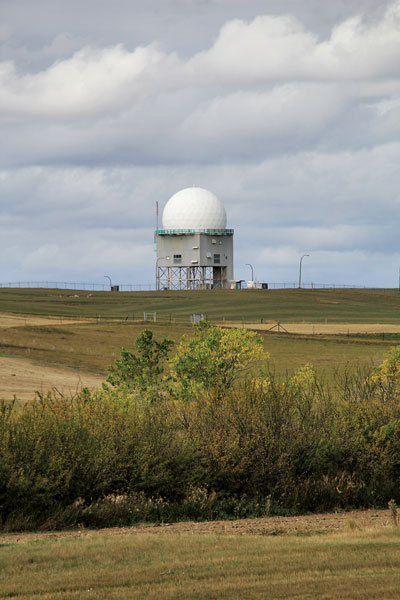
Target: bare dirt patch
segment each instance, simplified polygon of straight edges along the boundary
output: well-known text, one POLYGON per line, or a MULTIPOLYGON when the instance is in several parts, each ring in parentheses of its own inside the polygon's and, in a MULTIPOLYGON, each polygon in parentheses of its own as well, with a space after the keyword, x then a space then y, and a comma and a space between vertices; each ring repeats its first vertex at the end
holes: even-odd
POLYGON ((69 395, 75 393, 85 386, 91 389, 100 388, 104 378, 99 376, 67 369, 49 367, 36 364, 28 359, 0 357, 0 398, 7 400, 11 400, 15 394, 19 400, 27 401, 33 398, 35 391, 45 393, 50 389, 55 388, 64 395, 69 395))
POLYGON ((344 323, 289 323, 283 322, 279 324, 275 322, 253 323, 243 323, 225 322, 220 324, 227 327, 236 327, 260 331, 284 332, 308 335, 341 335, 361 334, 400 333, 400 325, 388 324, 370 323, 366 324, 344 323))
POLYGON ((165 523, 158 525, 145 525, 133 527, 125 527, 105 528, 96 530, 84 529, 70 531, 52 532, 17 533, 0 535, 0 543, 24 543, 37 540, 60 538, 73 538, 103 536, 113 536, 139 534, 166 535, 170 534, 181 535, 187 534, 206 535, 255 536, 302 535, 309 535, 327 533, 338 531, 369 529, 379 527, 389 527, 394 525, 389 510, 359 510, 335 514, 320 514, 290 517, 271 517, 230 521, 191 522, 175 523, 165 523))

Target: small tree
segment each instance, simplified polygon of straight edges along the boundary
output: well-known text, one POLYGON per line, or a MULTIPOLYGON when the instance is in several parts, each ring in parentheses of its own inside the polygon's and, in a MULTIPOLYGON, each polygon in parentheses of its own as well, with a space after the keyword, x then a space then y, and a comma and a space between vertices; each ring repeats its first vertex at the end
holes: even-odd
POLYGON ((400 385, 400 346, 395 346, 390 349, 382 363, 373 370, 367 381, 372 390, 376 391, 381 395, 383 399, 388 399, 399 393, 400 385))
POLYGON ((173 382, 173 391, 179 395, 188 398, 200 391, 214 389, 219 397, 223 395, 231 386, 237 377, 250 369, 256 361, 267 358, 268 354, 264 352, 261 339, 253 332, 243 329, 226 329, 208 325, 204 320, 194 326, 194 336, 189 340, 183 338, 178 347, 176 354, 171 361, 171 378, 173 382))
POLYGON ((107 380, 113 387, 122 387, 143 392, 152 389, 158 385, 160 378, 164 371, 163 361, 168 360, 168 353, 174 342, 166 338, 159 342, 154 339, 152 330, 146 329, 137 337, 136 346, 138 356, 122 347, 120 358, 115 361, 114 365, 108 368, 108 375, 107 380))

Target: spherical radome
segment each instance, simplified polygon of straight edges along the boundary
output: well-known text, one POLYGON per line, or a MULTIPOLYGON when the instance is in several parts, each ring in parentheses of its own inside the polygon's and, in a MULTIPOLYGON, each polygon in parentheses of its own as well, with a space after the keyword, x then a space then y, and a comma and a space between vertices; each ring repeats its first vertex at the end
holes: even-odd
POLYGON ((226 213, 222 204, 216 196, 211 192, 205 189, 198 187, 192 187, 181 190, 171 197, 164 208, 162 220, 164 229, 226 229, 226 213))

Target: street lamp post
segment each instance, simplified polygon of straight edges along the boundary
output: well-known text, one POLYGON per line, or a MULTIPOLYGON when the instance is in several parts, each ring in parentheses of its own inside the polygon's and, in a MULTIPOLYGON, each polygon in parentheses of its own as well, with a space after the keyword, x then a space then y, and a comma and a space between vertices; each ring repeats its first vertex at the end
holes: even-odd
POLYGON ((158 268, 158 262, 161 260, 168 260, 171 258, 168 256, 164 257, 158 257, 156 260, 156 290, 159 290, 159 285, 158 268))
POLYGON ((299 288, 301 288, 301 280, 302 266, 302 262, 304 257, 308 257, 311 255, 305 254, 301 256, 299 267, 299 288))
POLYGON ((112 282, 110 277, 106 275, 104 277, 108 279, 110 284, 110 291, 112 288, 112 282))
POLYGON ((254 275, 253 266, 251 264, 247 263, 246 262, 245 266, 249 266, 251 268, 251 272, 252 276, 251 274, 252 279, 250 280, 254 281, 254 275))

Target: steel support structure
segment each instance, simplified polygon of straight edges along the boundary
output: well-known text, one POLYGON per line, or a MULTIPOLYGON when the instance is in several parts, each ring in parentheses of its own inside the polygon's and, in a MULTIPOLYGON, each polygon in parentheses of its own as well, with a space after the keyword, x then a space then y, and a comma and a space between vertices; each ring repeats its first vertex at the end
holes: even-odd
POLYGON ((198 266, 171 266, 173 267, 157 266, 157 273, 158 289, 179 290, 191 290, 206 289, 221 288, 226 286, 226 267, 198 266))

